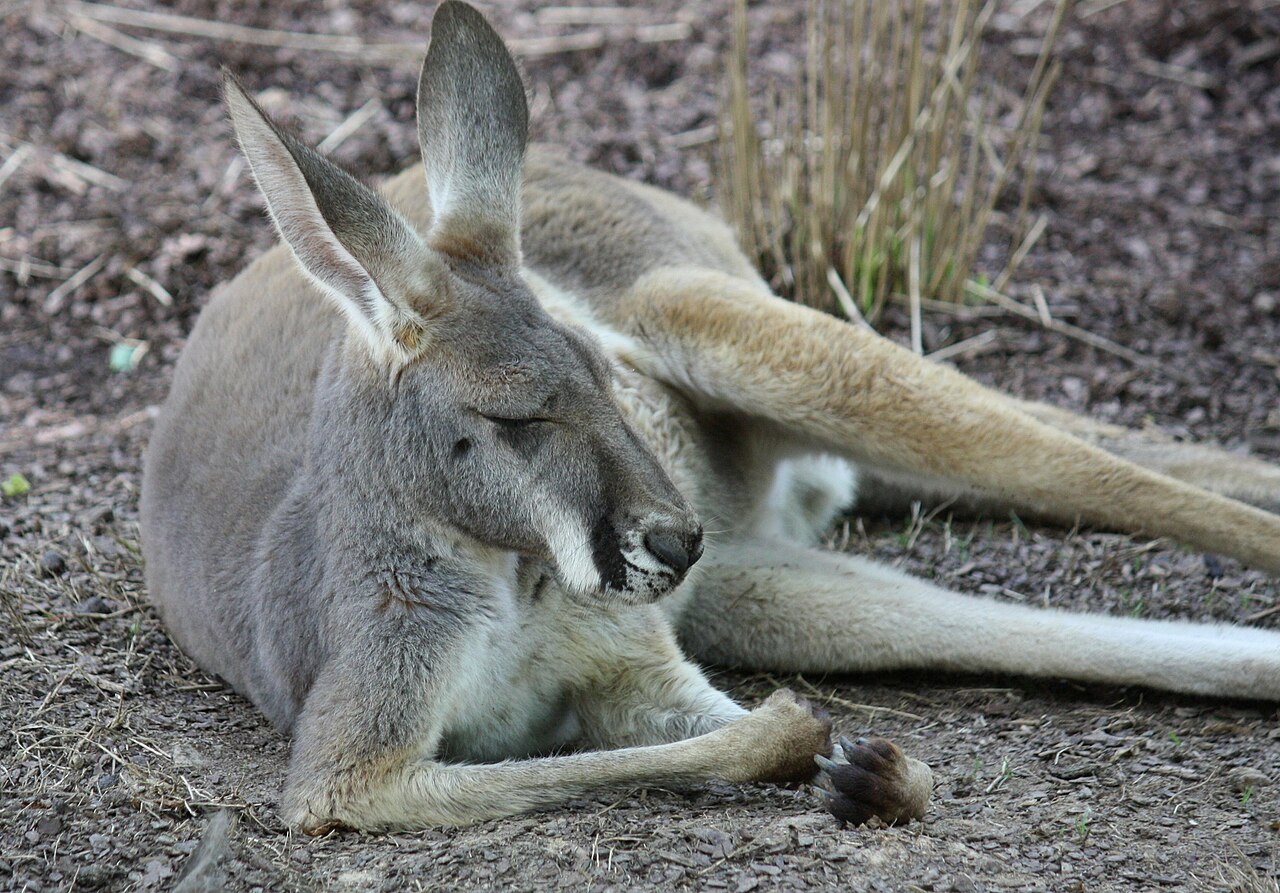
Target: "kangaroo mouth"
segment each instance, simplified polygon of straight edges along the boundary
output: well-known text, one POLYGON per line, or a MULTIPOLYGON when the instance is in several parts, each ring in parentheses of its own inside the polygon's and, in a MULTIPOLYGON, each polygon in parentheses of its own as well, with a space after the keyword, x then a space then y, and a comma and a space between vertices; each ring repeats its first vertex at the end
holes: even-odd
POLYGON ((661 600, 675 590, 682 580, 671 576, 661 578, 654 575, 645 575, 642 580, 631 579, 625 587, 603 585, 593 590, 585 591, 567 584, 557 572, 555 576, 558 585, 568 598, 575 603, 586 606, 616 605, 621 606, 637 606, 653 604, 661 600))

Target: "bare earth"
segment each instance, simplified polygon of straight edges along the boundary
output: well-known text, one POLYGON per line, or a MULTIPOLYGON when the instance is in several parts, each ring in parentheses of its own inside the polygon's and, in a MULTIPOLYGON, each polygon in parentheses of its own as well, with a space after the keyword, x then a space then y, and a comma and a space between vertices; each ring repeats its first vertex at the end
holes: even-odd
MULTIPOLYGON (((151 409, 163 399, 173 361, 208 290, 273 240, 217 102, 218 65, 226 63, 317 142, 362 108, 363 123, 333 153, 362 172, 393 172, 416 154, 412 114, 416 59, 382 66, 323 51, 253 47, 77 19, 74 5, 0 3, 0 480, 21 471, 33 490, 0 504, 0 889, 170 889, 217 809, 233 812, 226 890, 592 889, 1092 890, 1223 889, 1247 876, 1258 890, 1280 871, 1280 726, 1275 705, 1228 703, 1046 681, 906 675, 812 679, 723 676, 722 682, 748 703, 785 683, 829 707, 841 732, 886 734, 932 765, 939 781, 928 822, 905 829, 838 829, 806 790, 709 785, 690 792, 640 791, 459 831, 306 839, 286 832, 275 811, 288 744, 247 704, 178 654, 147 605, 137 549, 136 501, 151 409), (113 374, 108 356, 123 338, 147 343, 137 369, 113 374)), ((1151 423, 1280 459, 1280 11, 1133 0, 1083 18, 1088 3, 1069 18, 1062 44, 1064 73, 1049 106, 1032 211, 1049 215, 1048 232, 1017 276, 1017 296, 1040 284, 1053 314, 1156 359, 1144 369, 999 312, 928 313, 924 335, 931 350, 992 328, 996 340, 955 360, 964 370, 1011 391, 1135 425, 1151 423)), ((944 512, 924 522, 853 517, 832 541, 985 597, 1141 616, 1211 619, 1280 629, 1280 584, 1229 562, 1130 537, 948 519, 944 512)), ((687 39, 643 44, 619 26, 555 25, 526 1, 484 6, 506 36, 524 38, 602 30, 602 48, 525 57, 538 136, 600 166, 697 196, 706 196, 726 14, 721 5, 655 1, 633 15, 644 24, 688 22, 687 39)), ((333 0, 286 17, 289 5, 179 0, 166 11, 241 24, 412 42, 425 36, 430 4, 333 0)), ((788 77, 804 41, 795 3, 752 9, 755 73, 788 77)), ((1026 71, 1028 38, 1045 22, 1043 10, 998 16, 990 69, 1026 71)))

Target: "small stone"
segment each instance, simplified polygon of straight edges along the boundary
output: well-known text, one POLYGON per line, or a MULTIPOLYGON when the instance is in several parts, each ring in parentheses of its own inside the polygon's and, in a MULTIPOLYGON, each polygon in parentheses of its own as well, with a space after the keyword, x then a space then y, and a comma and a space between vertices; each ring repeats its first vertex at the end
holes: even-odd
POLYGON ((1263 291, 1256 294, 1252 300, 1252 307, 1258 312, 1265 315, 1272 315, 1280 305, 1275 294, 1263 291))
POLYGON ((1230 787, 1240 794, 1247 790, 1254 789, 1270 784, 1270 777, 1261 771, 1251 767, 1238 767, 1228 772, 1227 777, 1230 787))
POLYGON ((1166 322, 1175 323, 1182 318, 1185 308, 1185 299, 1181 292, 1172 286, 1162 286, 1156 285, 1148 295, 1147 302, 1166 322))
POLYGON ((102 506, 86 513, 83 517, 83 526, 94 532, 98 532, 105 526, 110 524, 115 519, 114 510, 111 506, 102 506))
POLYGON ((44 573, 50 576, 58 576, 64 573, 66 569, 66 562, 62 554, 55 550, 49 550, 44 553, 40 562, 41 568, 44 573))
POLYGON ((1216 556, 1212 554, 1204 554, 1203 559, 1206 575, 1211 579, 1219 579, 1224 575, 1225 570, 1220 559, 1216 556))
POLYGON ((43 816, 37 820, 34 826, 34 830, 42 837, 55 837, 62 831, 62 820, 56 815, 49 814, 43 816))
POLYGON ((116 877, 116 870, 112 867, 96 864, 92 864, 83 868, 77 876, 76 889, 99 889, 108 888, 116 877))
POLYGON ((100 597, 95 595, 90 597, 79 603, 76 607, 76 613, 97 615, 110 613, 110 607, 105 600, 100 597))

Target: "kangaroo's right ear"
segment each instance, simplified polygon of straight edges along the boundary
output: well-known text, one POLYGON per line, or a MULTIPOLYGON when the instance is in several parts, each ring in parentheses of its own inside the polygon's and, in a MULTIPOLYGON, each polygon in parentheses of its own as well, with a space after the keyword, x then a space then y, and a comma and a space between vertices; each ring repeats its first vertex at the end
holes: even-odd
POLYGON ((467 260, 511 266, 519 265, 520 191, 528 125, 528 113, 523 84, 506 45, 478 11, 458 0, 445 0, 433 18, 430 43, 419 81, 417 104, 418 132, 433 219, 427 242, 442 252, 467 260))
POLYGON ((447 269, 442 259, 426 245, 409 223, 375 192, 275 124, 230 73, 224 70, 224 94, 238 140, 281 236, 309 277, 336 302, 371 344, 376 356, 404 359, 418 350, 429 318, 439 313, 446 298, 447 269))

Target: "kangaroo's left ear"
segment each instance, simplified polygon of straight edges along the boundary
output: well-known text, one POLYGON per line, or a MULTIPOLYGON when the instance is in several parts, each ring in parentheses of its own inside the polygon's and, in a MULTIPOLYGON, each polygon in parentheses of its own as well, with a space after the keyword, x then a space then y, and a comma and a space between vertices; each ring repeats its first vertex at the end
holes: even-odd
POLYGON ((466 260, 510 266, 520 265, 520 195, 523 160, 527 140, 528 114, 523 84, 513 60, 503 41, 475 9, 456 0, 445 0, 433 18, 431 42, 420 76, 417 104, 418 131, 433 218, 427 238, 433 248, 466 260))

